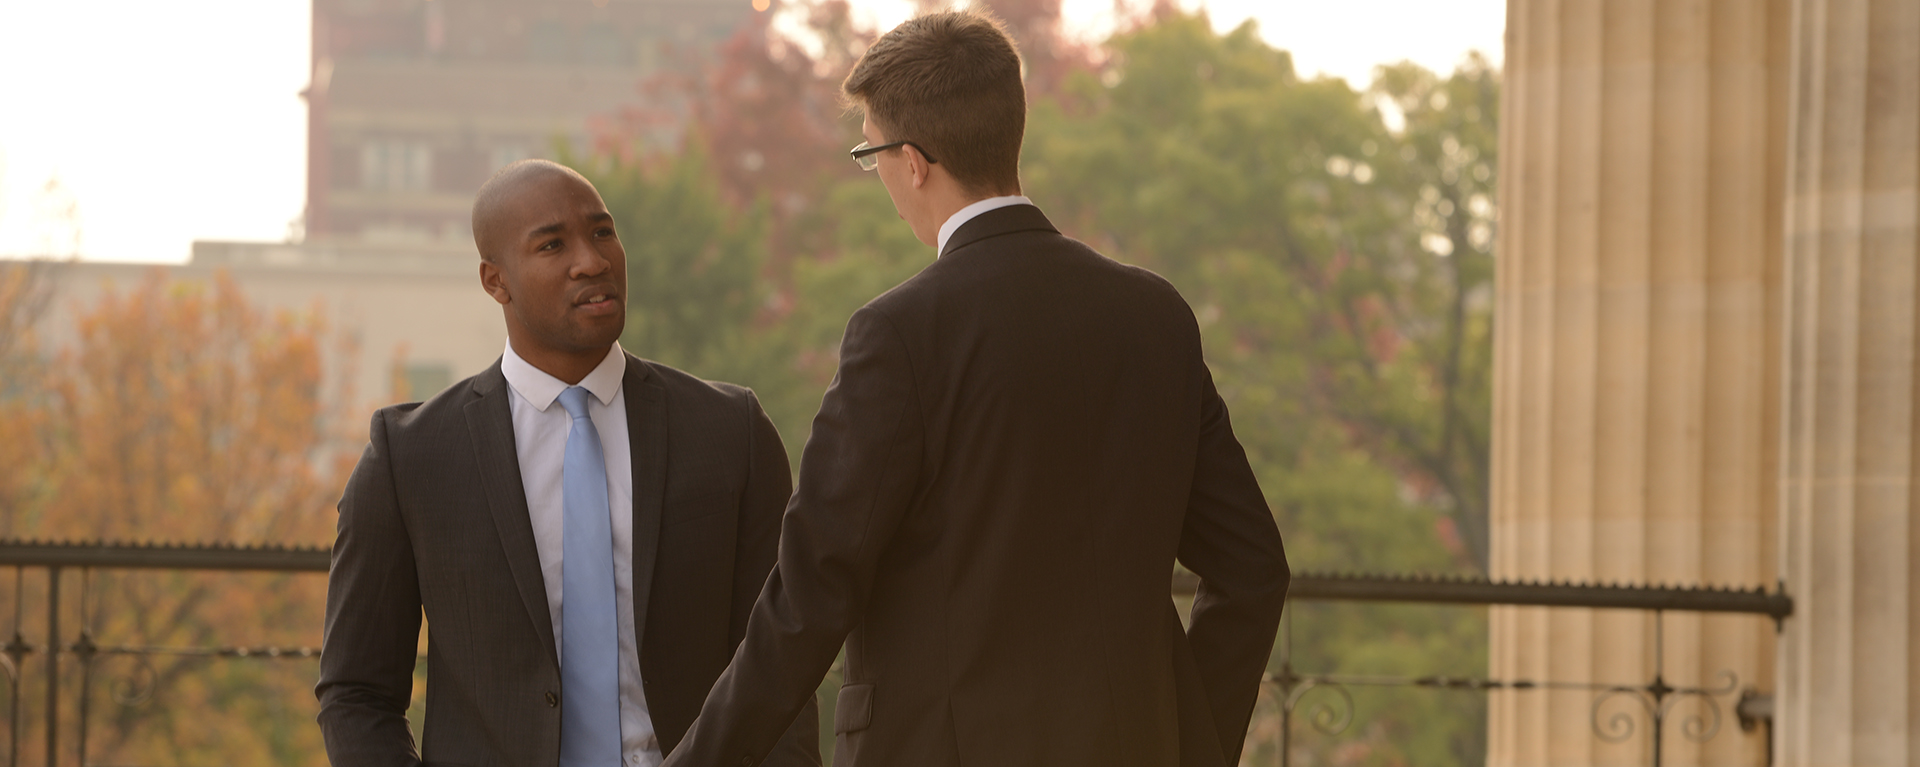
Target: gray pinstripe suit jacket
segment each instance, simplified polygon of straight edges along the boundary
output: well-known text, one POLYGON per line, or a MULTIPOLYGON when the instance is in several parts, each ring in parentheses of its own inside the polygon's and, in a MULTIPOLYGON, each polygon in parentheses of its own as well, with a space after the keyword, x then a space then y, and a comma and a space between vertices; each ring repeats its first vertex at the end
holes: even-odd
MULTIPOLYGON (((516 457, 506 382, 497 364, 426 401, 382 408, 372 419, 369 443, 342 496, 330 578, 318 695, 323 736, 334 765, 557 765, 560 679, 543 580, 516 457), (406 720, 423 612, 429 626, 425 723, 417 752, 406 720)), ((646 698, 664 751, 677 746, 744 633, 752 604, 771 570, 792 479, 780 437, 749 389, 710 381, 628 355, 623 383, 633 460, 634 604, 646 698)), ((767 765, 818 765, 817 713, 810 707, 798 716, 767 765)))

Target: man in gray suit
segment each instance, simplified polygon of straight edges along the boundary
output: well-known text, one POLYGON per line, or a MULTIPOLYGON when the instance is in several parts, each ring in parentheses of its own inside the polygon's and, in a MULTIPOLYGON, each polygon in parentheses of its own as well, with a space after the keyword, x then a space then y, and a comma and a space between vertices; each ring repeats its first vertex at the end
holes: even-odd
MULTIPOLYGON (((751 606, 771 570, 791 480, 783 443, 750 389, 705 380, 625 353, 616 342, 624 326, 625 254, 603 200, 579 173, 546 161, 525 161, 501 170, 479 193, 472 212, 482 286, 503 308, 509 342, 499 363, 425 401, 382 408, 372 419, 370 442, 342 497, 330 579, 318 694, 320 724, 333 765, 424 764, 655 767, 680 742, 746 629, 751 606), (422 613, 428 624, 426 712, 417 752, 407 721, 422 613)), ((818 765, 817 715, 811 706, 794 720, 766 765, 818 765)))

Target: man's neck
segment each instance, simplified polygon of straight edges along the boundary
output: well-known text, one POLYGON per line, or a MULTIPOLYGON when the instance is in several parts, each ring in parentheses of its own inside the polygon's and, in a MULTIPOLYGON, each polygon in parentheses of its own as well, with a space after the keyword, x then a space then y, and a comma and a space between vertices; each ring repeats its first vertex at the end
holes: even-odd
POLYGON ((612 345, 595 351, 569 351, 548 349, 514 339, 510 332, 509 341, 515 353, 533 367, 571 386, 577 385, 606 359, 612 345))
POLYGON ((937 233, 950 218, 964 208, 976 202, 998 196, 1021 194, 1017 184, 1012 191, 994 191, 984 194, 970 191, 943 170, 933 170, 925 185, 917 189, 920 199, 912 206, 922 213, 909 218, 917 237, 926 245, 938 247, 937 233))
POLYGON ((924 244, 937 247, 939 231, 951 217, 976 199, 962 195, 936 197, 927 208, 928 214, 923 225, 916 226, 915 234, 924 244))
POLYGON ((977 202, 1003 196, 1017 196, 1023 193, 1017 188, 1010 191, 997 191, 986 194, 975 194, 959 191, 936 198, 933 205, 936 225, 943 224, 962 209, 977 202))

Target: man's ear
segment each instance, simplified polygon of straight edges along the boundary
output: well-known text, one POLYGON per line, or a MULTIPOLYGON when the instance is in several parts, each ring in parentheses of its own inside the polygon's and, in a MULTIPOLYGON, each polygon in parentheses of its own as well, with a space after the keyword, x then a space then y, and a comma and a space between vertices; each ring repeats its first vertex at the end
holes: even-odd
POLYGON ((482 287, 495 301, 503 306, 509 304, 511 300, 510 295, 504 282, 503 275, 498 265, 486 259, 482 259, 479 265, 479 276, 482 287))
POLYGON ((930 179, 931 164, 926 161, 925 157, 915 146, 908 145, 901 147, 909 163, 912 185, 916 189, 922 189, 930 179))

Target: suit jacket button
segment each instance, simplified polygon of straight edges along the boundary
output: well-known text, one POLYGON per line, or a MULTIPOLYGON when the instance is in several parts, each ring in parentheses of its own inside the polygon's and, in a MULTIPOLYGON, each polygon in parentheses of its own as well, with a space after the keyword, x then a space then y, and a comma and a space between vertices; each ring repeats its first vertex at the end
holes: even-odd
POLYGON ((749 755, 747 756, 743 756, 740 763, 744 767, 753 767, 756 761, 749 755))
POLYGON ((557 697, 553 692, 550 691, 545 693, 545 700, 549 707, 557 707, 559 701, 557 697))

